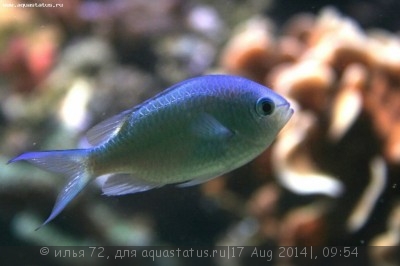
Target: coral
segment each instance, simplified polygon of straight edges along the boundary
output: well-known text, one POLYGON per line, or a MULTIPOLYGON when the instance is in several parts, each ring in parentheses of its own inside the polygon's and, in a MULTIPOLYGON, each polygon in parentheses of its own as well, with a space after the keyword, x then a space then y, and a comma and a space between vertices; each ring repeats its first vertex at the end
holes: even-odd
MULTIPOLYGON (((99 190, 94 183, 58 219, 38 231, 34 231, 50 210, 63 179, 24 165, 3 166, 0 181, 0 226, 3 230, 2 245, 191 245, 257 245, 264 246, 287 245, 397 245, 397 232, 400 148, 400 36, 382 29, 366 30, 353 18, 344 16, 331 6, 316 13, 297 13, 283 24, 276 23, 278 14, 264 15, 270 10, 269 1, 226 2, 161 0, 155 4, 144 0, 92 1, 77 1, 64 2, 64 8, 0 8, 0 131, 1 163, 26 150, 82 147, 88 144, 83 136, 89 127, 146 99, 179 80, 209 72, 224 72, 245 76, 270 87, 289 98, 296 111, 293 117, 272 147, 246 166, 202 185, 183 190, 172 186, 144 193, 115 198, 99 196, 99 190)), ((389 262, 396 266, 395 248, 369 249, 370 260, 378 263, 389 262)), ((289 260, 280 264, 310 265, 304 262, 289 260)))
POLYGON ((268 173, 276 176, 279 184, 288 191, 281 196, 284 206, 286 197, 312 197, 306 210, 302 204, 296 204, 290 208, 283 226, 292 230, 284 229, 280 238, 292 240, 283 244, 294 245, 313 243, 328 245, 343 243, 361 244, 358 239, 362 234, 363 243, 372 244, 373 232, 381 230, 384 223, 371 223, 375 213, 387 213, 391 205, 381 206, 378 201, 392 198, 397 188, 390 185, 398 183, 399 153, 399 91, 398 84, 400 41, 399 36, 383 31, 365 32, 353 19, 343 16, 333 8, 326 8, 317 16, 306 14, 297 15, 283 27, 282 36, 275 35, 269 30, 271 26, 265 21, 258 25, 259 31, 251 27, 233 36, 223 52, 221 66, 229 72, 252 77, 292 99, 297 107, 295 115, 287 127, 281 134, 272 151, 273 172, 268 173), (260 45, 261 54, 253 55, 255 45, 260 45), (323 208, 318 207, 322 202, 329 203, 323 208), (308 209, 312 210, 313 215, 308 215, 308 209), (250 68, 248 61, 256 65, 250 68))

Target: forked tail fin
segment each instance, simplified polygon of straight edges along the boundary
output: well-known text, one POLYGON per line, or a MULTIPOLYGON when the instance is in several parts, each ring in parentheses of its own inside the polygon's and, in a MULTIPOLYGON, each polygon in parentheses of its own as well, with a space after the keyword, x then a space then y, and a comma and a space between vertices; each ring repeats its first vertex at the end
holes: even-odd
POLYGON ((61 150, 47 151, 31 152, 25 153, 9 161, 8 163, 13 163, 19 161, 26 161, 44 170, 65 175, 68 179, 67 183, 58 196, 56 202, 50 215, 42 225, 35 230, 37 230, 55 218, 67 205, 72 199, 76 197, 89 182, 92 178, 90 171, 87 166, 89 150, 81 149, 77 149, 73 150, 61 150))

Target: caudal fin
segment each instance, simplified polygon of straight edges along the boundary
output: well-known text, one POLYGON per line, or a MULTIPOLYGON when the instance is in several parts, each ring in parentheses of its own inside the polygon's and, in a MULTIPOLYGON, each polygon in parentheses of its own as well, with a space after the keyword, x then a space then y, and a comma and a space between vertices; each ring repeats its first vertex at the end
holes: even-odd
POLYGON ((58 196, 56 202, 50 215, 42 225, 35 230, 37 230, 55 218, 67 205, 72 199, 76 197, 83 188, 87 185, 91 178, 87 164, 88 154, 88 150, 80 149, 74 150, 61 150, 33 152, 25 153, 9 161, 8 163, 13 163, 19 161, 26 161, 44 170, 65 175, 68 179, 67 183, 58 196))

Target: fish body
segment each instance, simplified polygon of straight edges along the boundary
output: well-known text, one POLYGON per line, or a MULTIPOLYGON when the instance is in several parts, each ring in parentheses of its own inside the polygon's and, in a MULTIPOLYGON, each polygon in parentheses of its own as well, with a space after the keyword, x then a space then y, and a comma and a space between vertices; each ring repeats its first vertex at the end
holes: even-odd
POLYGON ((105 195, 120 195, 143 191, 168 184, 179 183, 179 186, 188 186, 201 183, 237 168, 252 160, 269 146, 290 118, 293 112, 288 102, 282 97, 266 87, 241 77, 225 75, 209 75, 183 81, 139 105, 106 120, 88 131, 87 137, 93 148, 57 151, 27 152, 15 158, 9 162, 24 160, 48 171, 64 174, 69 177, 69 181, 60 194, 51 215, 44 224, 55 218, 76 195, 92 180, 100 175, 111 174, 104 183, 102 189, 105 195))

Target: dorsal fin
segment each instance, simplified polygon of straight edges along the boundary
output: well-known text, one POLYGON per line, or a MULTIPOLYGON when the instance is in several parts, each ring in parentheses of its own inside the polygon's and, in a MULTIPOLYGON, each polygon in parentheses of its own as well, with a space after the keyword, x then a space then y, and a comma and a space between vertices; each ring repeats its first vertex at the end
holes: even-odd
POLYGON ((105 120, 96 125, 88 131, 86 135, 88 142, 92 145, 98 145, 108 140, 116 134, 118 133, 121 127, 126 120, 127 117, 132 113, 138 110, 144 106, 157 99, 158 99, 176 89, 182 87, 187 84, 196 80, 194 79, 189 79, 176 84, 169 88, 159 93, 153 97, 134 107, 119 114, 105 120))
POLYGON ((105 120, 96 125, 89 130, 86 135, 87 138, 89 143, 93 145, 98 145, 106 141, 118 133, 121 127, 132 112, 132 111, 133 110, 129 109, 105 120))

